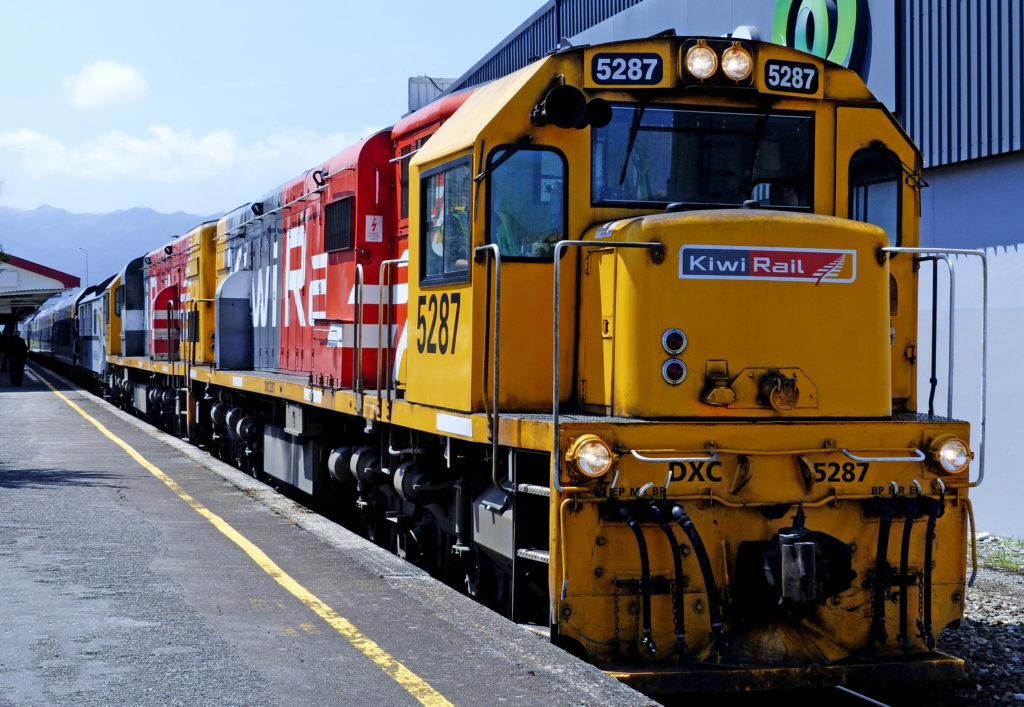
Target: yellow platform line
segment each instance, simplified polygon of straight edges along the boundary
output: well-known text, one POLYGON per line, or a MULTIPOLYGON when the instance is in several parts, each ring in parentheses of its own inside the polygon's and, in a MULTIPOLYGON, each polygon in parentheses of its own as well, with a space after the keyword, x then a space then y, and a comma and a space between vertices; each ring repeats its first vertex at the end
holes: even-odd
POLYGON ((192 497, 175 481, 146 459, 127 443, 112 433, 101 423, 50 384, 43 376, 39 375, 40 379, 62 400, 98 429, 104 435, 120 447, 139 464, 171 489, 174 493, 236 544, 262 569, 283 587, 318 615, 422 704, 432 706, 452 705, 446 699, 426 682, 385 651, 356 627, 286 573, 258 547, 242 535, 229 524, 192 497))

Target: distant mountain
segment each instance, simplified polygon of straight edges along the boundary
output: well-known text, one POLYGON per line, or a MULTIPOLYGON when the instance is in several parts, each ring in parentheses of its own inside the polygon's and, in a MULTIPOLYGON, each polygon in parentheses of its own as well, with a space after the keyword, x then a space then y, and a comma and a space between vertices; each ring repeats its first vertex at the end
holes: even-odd
POLYGON ((41 206, 31 211, 0 207, 0 244, 7 253, 80 277, 85 282, 86 256, 80 248, 87 252, 90 285, 120 271, 127 262, 164 244, 210 218, 180 212, 165 214, 146 208, 136 208, 101 214, 76 214, 48 206, 41 206))

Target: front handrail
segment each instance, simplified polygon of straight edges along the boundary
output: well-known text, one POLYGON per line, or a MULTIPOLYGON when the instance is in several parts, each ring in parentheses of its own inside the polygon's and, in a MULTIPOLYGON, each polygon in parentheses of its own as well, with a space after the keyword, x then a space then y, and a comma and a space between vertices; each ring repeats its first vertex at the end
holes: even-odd
POLYGON ((564 489, 560 482, 560 450, 559 427, 560 392, 560 269, 562 252, 569 247, 591 247, 597 249, 632 248, 647 248, 655 251, 664 248, 663 244, 655 242, 603 242, 562 240, 555 243, 553 251, 554 269, 553 298, 553 385, 552 418, 553 437, 552 452, 552 479, 553 485, 560 494, 564 489))
POLYGON ((987 410, 987 356, 988 352, 987 341, 987 258, 984 251, 971 249, 927 248, 916 248, 891 246, 880 248, 882 253, 904 253, 918 255, 960 255, 977 257, 981 259, 982 269, 982 310, 981 333, 981 357, 982 361, 981 380, 981 392, 978 453, 979 461, 977 478, 968 485, 973 487, 980 486, 984 478, 985 450, 985 437, 987 410))
POLYGON ((915 262, 932 262, 932 319, 930 372, 929 415, 934 415, 934 396, 937 383, 936 373, 937 345, 937 262, 943 262, 947 270, 949 281, 949 319, 947 337, 948 350, 947 355, 947 404, 946 417, 952 417, 953 395, 953 378, 955 345, 955 275, 949 258, 945 256, 924 256, 915 258, 915 262))
POLYGON ((845 448, 838 450, 848 458, 854 461, 871 463, 876 462, 920 462, 926 459, 924 452, 916 448, 909 449, 906 451, 911 452, 911 456, 877 457, 864 457, 856 455, 845 448))
POLYGON ((363 325, 364 285, 364 275, 362 263, 355 263, 355 295, 354 300, 355 314, 354 318, 355 324, 354 349, 355 359, 353 369, 354 369, 353 388, 356 398, 357 405, 361 414, 363 406, 362 359, 363 337, 362 329, 363 325))
POLYGON ((630 450, 630 454, 639 461, 650 463, 675 463, 706 462, 717 461, 718 457, 718 453, 717 449, 711 448, 708 453, 700 456, 678 457, 649 457, 641 455, 635 450, 630 450))
MULTIPOLYGON (((506 491, 511 491, 502 485, 498 476, 499 426, 499 395, 500 331, 501 277, 501 253, 498 244, 490 244, 474 248, 475 255, 482 255, 489 254, 495 265, 495 287, 493 328, 492 381, 493 389, 490 416, 492 443, 492 482, 496 488, 506 491)), ((483 372, 486 376, 486 364, 483 372)))
POLYGON ((392 323, 392 309, 394 284, 393 277, 394 268, 403 265, 408 265, 408 259, 399 258, 381 261, 379 276, 377 368, 376 375, 377 405, 380 412, 382 392, 381 382, 383 369, 387 368, 388 374, 385 379, 385 387, 382 391, 387 393, 389 405, 392 390, 390 373, 391 369, 392 343, 391 331, 392 323), (387 323, 386 348, 383 344, 385 339, 384 330, 385 321, 382 310, 386 311, 387 323), (386 354, 383 368, 381 359, 382 353, 386 354), (386 305, 384 295, 385 285, 387 285, 387 292, 386 305))

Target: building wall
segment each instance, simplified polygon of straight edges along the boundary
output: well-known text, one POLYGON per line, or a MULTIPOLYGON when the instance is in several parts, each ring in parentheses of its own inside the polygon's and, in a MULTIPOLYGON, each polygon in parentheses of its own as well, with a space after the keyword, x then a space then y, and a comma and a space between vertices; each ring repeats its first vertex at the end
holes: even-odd
POLYGON ((454 91, 487 82, 516 71, 553 50, 562 37, 572 37, 614 15, 633 6, 640 4, 645 0, 548 0, 529 18, 475 65, 455 82, 450 90, 454 91))
POLYGON ((900 0, 902 16, 902 102, 901 120, 922 150, 926 167, 935 167, 1022 149, 1022 90, 1024 86, 1024 4, 1019 0, 900 0))
POLYGON ((923 246, 955 248, 977 248, 1024 243, 1024 222, 1016 208, 1021 198, 1021 186, 1024 181, 1024 151, 924 171, 928 186, 922 190, 921 241, 923 246))

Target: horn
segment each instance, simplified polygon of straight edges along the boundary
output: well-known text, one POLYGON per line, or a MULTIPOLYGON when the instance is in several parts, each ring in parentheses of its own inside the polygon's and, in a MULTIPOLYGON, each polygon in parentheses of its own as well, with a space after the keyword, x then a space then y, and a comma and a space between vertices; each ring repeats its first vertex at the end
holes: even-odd
POLYGON ((573 128, 585 119, 587 106, 585 97, 582 92, 574 86, 562 84, 555 86, 548 91, 543 100, 534 107, 530 114, 531 121, 534 125, 541 126, 552 124, 560 128, 573 128))
POLYGON ((580 129, 587 127, 589 125, 595 128, 601 128, 606 126, 611 122, 612 116, 612 108, 610 103, 603 98, 595 97, 586 102, 585 118, 575 126, 580 129))

